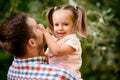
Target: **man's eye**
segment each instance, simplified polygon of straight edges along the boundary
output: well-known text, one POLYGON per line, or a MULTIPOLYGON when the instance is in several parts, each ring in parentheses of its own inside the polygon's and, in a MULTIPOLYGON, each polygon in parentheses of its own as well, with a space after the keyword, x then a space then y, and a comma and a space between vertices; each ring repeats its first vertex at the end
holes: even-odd
POLYGON ((36 27, 37 28, 39 28, 38 24, 36 27))
POLYGON ((39 28, 41 26, 37 25, 36 24, 36 28, 39 28))

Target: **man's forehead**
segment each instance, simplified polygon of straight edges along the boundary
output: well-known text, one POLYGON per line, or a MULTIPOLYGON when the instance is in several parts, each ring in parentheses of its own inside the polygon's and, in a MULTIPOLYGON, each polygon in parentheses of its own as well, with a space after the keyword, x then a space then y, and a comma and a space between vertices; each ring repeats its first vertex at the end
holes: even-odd
POLYGON ((38 24, 36 22, 33 18, 29 17, 28 17, 26 22, 28 22, 26 23, 30 26, 34 26, 38 24))

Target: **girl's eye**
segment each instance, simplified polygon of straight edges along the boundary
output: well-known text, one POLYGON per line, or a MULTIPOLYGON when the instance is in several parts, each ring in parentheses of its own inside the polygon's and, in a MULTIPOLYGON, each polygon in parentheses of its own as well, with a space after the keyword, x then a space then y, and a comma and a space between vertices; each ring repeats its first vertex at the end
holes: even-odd
POLYGON ((66 23, 63 25, 67 26, 69 24, 66 23))
POLYGON ((54 26, 58 26, 58 24, 54 24, 54 26))

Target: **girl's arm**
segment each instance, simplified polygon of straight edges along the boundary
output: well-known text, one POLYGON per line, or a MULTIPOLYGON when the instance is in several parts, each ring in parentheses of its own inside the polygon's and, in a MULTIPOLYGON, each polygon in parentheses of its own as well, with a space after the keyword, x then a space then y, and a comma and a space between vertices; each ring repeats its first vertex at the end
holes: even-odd
POLYGON ((48 30, 47 32, 43 26, 40 26, 40 28, 43 32, 46 42, 50 50, 53 54, 53 55, 58 56, 60 56, 71 53, 71 52, 75 51, 75 49, 68 45, 64 44, 60 46, 54 41, 52 37, 48 32, 48 30))

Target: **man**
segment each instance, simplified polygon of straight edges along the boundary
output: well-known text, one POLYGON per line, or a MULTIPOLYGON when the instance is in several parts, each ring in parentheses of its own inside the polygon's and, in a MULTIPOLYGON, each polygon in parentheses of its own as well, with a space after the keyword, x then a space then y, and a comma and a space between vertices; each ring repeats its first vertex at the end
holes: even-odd
POLYGON ((21 12, 20 13, 16 13, 12 15, 8 18, 6 20, 1 26, 0 29, 0 43, 1 47, 2 47, 9 52, 14 56, 14 60, 12 64, 9 69, 8 74, 8 80, 76 80, 71 74, 62 69, 58 68, 54 66, 49 66, 51 65, 46 64, 47 62, 46 58, 44 54, 44 48, 45 42, 42 31, 40 29, 40 25, 38 25, 34 19, 30 17, 28 17, 25 13, 21 12))

